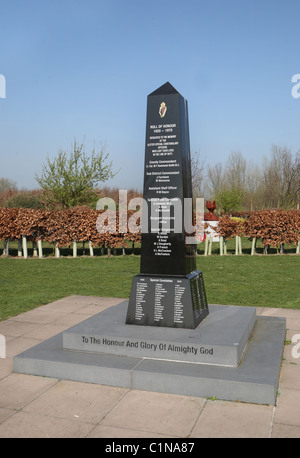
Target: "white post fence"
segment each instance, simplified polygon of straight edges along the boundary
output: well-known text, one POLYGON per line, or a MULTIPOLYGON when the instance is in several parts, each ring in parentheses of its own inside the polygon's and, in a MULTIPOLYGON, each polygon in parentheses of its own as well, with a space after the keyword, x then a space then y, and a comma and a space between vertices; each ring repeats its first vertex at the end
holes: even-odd
POLYGON ((23 254, 24 259, 27 259, 28 257, 27 243, 27 239, 26 236, 22 236, 22 240, 23 254))
POLYGON ((38 239, 37 243, 38 247, 38 252, 39 258, 43 258, 43 254, 42 241, 41 239, 38 239))

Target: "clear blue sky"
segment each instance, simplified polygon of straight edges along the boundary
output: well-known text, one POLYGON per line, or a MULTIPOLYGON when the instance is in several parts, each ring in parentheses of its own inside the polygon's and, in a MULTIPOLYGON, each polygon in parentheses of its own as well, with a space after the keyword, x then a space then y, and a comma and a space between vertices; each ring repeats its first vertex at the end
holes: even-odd
POLYGON ((273 144, 290 147, 294 154, 300 147, 300 100, 292 97, 292 76, 300 72, 300 53, 299 0, 150 0, 0 0, 0 73, 6 78, 6 98, 0 98, 0 176, 15 180, 19 187, 38 188, 33 174, 39 173, 47 155, 54 157, 59 149, 69 150, 75 137, 79 143, 84 139, 88 149, 99 148, 104 141, 115 168, 121 171, 107 184, 124 188, 142 188, 144 160, 146 109, 147 95, 168 81, 189 101, 191 151, 198 151, 207 163, 225 162, 230 152, 241 151, 247 160, 261 165, 263 156, 269 156, 273 144))

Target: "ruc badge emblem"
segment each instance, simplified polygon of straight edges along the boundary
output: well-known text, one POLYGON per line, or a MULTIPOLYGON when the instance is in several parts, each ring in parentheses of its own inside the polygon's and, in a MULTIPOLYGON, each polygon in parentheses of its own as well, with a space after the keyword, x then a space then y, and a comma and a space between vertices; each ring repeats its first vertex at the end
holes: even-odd
POLYGON ((162 102, 160 105, 159 112, 160 117, 163 118, 165 115, 167 111, 167 107, 165 103, 166 102, 162 102))

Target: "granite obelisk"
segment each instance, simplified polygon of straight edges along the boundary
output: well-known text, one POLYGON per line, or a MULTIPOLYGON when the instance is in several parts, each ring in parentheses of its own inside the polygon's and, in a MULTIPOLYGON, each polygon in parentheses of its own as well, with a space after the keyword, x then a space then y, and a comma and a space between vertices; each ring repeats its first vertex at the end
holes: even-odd
POLYGON ((196 270, 195 244, 187 243, 185 228, 185 205, 192 200, 192 189, 189 132, 188 111, 187 100, 168 82, 147 96, 147 112, 144 181, 143 200, 144 198, 140 275, 135 276, 133 280, 127 315, 126 323, 143 325, 173 327, 195 328, 209 314, 202 272, 196 270))

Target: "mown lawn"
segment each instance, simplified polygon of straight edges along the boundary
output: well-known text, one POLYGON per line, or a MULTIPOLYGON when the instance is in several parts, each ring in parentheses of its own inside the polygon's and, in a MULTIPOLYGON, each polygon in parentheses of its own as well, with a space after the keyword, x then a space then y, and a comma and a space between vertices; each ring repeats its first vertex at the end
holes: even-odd
MULTIPOLYGON (((86 256, 76 258, 68 257, 55 258, 49 257, 43 259, 8 257, 0 257, 0 321, 71 294, 129 298, 132 277, 139 273, 140 256, 136 255, 112 256, 114 257, 97 256, 93 258, 86 256)), ((292 308, 300 308, 300 287, 299 276, 300 256, 289 254, 283 255, 237 256, 230 254, 226 256, 197 256, 197 268, 203 272, 208 302, 212 304, 224 304, 292 308)))

